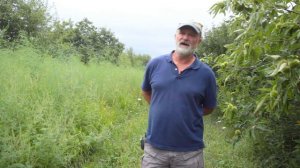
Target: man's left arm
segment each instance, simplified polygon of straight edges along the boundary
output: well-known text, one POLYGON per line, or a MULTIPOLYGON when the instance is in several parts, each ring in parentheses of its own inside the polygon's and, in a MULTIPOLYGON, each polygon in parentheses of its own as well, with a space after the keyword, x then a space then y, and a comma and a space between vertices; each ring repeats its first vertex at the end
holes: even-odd
POLYGON ((209 83, 207 83, 208 87, 207 87, 205 95, 206 95, 204 100, 203 107, 203 116, 208 115, 212 113, 216 107, 217 101, 217 85, 215 76, 213 71, 211 69, 211 74, 209 76, 208 80, 205 80, 209 83))

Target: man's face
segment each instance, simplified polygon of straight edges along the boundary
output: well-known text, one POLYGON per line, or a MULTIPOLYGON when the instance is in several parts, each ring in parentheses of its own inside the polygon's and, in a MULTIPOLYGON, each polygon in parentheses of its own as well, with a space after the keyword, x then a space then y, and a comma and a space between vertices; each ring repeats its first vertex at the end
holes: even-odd
POLYGON ((188 56, 192 55, 201 41, 201 37, 197 34, 193 28, 186 26, 187 27, 183 27, 178 30, 175 36, 176 44, 176 52, 177 52, 182 56, 188 56))

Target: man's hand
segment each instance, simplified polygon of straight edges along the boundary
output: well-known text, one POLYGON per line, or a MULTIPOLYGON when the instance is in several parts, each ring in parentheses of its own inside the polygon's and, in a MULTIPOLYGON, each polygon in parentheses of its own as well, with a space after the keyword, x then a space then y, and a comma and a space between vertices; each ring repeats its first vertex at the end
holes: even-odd
POLYGON ((214 109, 212 108, 204 108, 204 113, 203 114, 204 116, 209 114, 213 112, 214 109))
POLYGON ((149 104, 150 104, 151 98, 151 96, 152 92, 150 91, 142 91, 142 94, 144 98, 148 103, 149 104))

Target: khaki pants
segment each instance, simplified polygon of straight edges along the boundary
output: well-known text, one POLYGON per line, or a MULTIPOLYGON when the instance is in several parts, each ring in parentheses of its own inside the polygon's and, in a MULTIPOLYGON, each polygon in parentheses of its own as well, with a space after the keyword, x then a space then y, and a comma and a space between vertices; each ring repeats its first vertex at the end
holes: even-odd
POLYGON ((142 168, 204 168, 203 153, 203 149, 197 150, 198 151, 186 152, 177 152, 161 150, 153 147, 149 144, 145 142, 144 154, 142 160, 142 168))

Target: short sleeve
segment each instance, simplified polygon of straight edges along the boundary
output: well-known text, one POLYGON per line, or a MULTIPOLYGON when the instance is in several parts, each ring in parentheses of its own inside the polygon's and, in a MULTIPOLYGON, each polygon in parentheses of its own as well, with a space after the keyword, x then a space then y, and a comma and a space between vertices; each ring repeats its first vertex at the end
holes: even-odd
POLYGON ((146 69, 144 75, 144 76, 141 88, 142 88, 143 91, 150 91, 152 90, 151 85, 151 75, 152 63, 151 61, 147 64, 146 69))

